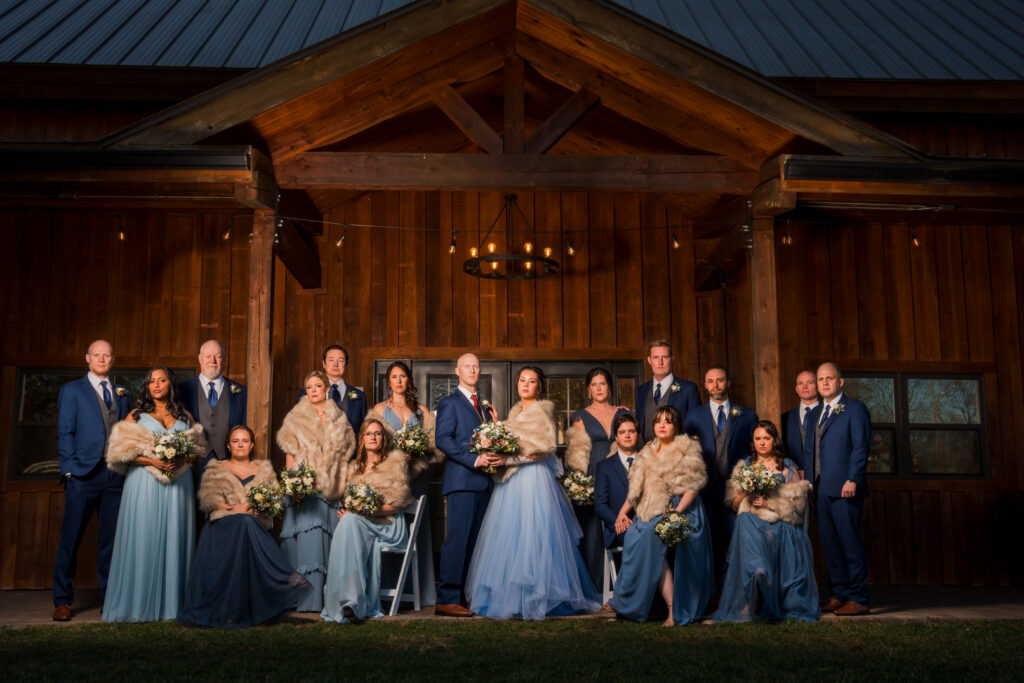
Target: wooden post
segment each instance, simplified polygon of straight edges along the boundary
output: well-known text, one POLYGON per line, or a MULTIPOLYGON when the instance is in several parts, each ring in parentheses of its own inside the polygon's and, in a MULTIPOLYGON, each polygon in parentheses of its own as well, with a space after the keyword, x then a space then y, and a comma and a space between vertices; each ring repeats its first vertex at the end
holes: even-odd
POLYGON ((272 450, 270 438, 272 382, 273 374, 272 339, 273 285, 274 281, 276 213, 272 211, 257 211, 253 218, 249 263, 249 301, 247 327, 247 354, 246 381, 248 389, 247 415, 249 425, 255 433, 258 457, 268 459, 272 450))
POLYGON ((752 311, 751 342, 752 346, 756 404, 756 410, 760 419, 772 420, 776 425, 780 425, 781 409, 781 385, 779 351, 779 335, 774 218, 754 216, 752 228, 752 249, 749 255, 752 311))

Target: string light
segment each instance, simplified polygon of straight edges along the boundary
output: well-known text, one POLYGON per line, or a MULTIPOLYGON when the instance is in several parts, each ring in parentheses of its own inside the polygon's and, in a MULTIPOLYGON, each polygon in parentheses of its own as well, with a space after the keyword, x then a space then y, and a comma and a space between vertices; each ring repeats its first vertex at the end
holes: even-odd
POLYGON ((223 232, 222 238, 226 241, 230 239, 233 227, 233 216, 229 216, 229 221, 228 226, 224 233, 223 232))
POLYGON ((454 254, 456 250, 456 233, 453 229, 452 236, 449 247, 449 254, 454 254))
POLYGON ((343 223, 343 230, 340 238, 336 241, 335 245, 338 249, 342 246, 346 239, 347 233, 347 229, 348 225, 343 223))
POLYGON ((524 252, 528 254, 531 254, 533 250, 533 244, 529 241, 524 243, 523 248, 524 248, 524 252))
POLYGON ((912 230, 911 235, 911 243, 914 248, 920 247, 920 240, 916 234, 912 230))
POLYGON ((124 242, 126 238, 126 234, 122 217, 119 213, 117 217, 118 219, 118 240, 124 242))
POLYGON ((476 258, 478 256, 479 252, 478 247, 474 246, 470 248, 470 255, 472 258, 476 258))
POLYGON ((570 239, 568 231, 566 231, 563 233, 566 239, 567 247, 567 253, 572 257, 575 253, 575 248, 570 239))
POLYGON ((679 249, 680 247, 680 242, 675 232, 673 232, 672 237, 672 245, 673 249, 679 249))

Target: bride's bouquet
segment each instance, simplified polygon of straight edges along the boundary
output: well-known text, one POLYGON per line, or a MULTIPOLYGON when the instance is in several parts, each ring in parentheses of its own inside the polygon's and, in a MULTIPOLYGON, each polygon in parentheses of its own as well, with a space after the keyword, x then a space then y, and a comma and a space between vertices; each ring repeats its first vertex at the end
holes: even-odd
POLYGON ((255 484, 249 489, 246 495, 248 503, 252 509, 261 514, 271 517, 276 517, 282 514, 284 506, 283 495, 280 489, 276 484, 270 483, 255 484))
MULTIPOLYGON (((162 434, 156 434, 154 440, 154 452, 157 458, 166 461, 175 461, 191 463, 196 460, 197 456, 196 444, 193 438, 182 431, 169 431, 162 434)), ((163 472, 168 479, 173 480, 177 473, 177 470, 163 472)))
MULTIPOLYGON (((500 422, 487 421, 481 424, 475 429, 471 438, 471 444, 470 451, 477 454, 494 454, 502 456, 513 456, 519 453, 518 440, 507 425, 500 422)), ((485 473, 493 474, 497 472, 497 467, 490 466, 482 469, 485 473)))
POLYGON ((663 517, 655 526, 655 533, 666 546, 673 547, 679 543, 687 540, 695 530, 689 517, 683 513, 675 511, 671 505, 667 505, 663 517))
POLYGON ((424 429, 420 424, 410 424, 395 432, 392 438, 394 446, 415 459, 421 459, 426 456, 430 448, 429 441, 429 431, 424 429))
POLYGON ((304 499, 317 493, 315 471, 311 466, 305 463, 300 463, 293 467, 284 470, 279 474, 281 492, 282 496, 290 496, 292 500, 298 507, 303 507, 304 499))
POLYGON ((592 505, 594 501, 595 478, 579 471, 573 470, 562 478, 561 482, 571 501, 575 504, 585 506, 592 505))
POLYGON ((357 483, 349 483, 342 503, 346 511, 359 514, 365 517, 371 516, 380 510, 384 503, 383 495, 367 484, 357 483))
POLYGON ((743 490, 752 496, 764 496, 769 492, 777 487, 779 483, 777 478, 771 473, 767 469, 764 465, 756 463, 751 465, 743 465, 737 474, 733 477, 740 485, 743 490))

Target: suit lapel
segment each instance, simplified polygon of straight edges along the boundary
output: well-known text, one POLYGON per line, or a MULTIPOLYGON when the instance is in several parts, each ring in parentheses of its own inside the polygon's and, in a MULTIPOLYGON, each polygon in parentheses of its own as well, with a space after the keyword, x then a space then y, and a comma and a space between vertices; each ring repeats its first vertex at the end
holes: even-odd
POLYGON ((821 437, 823 438, 826 432, 829 428, 836 420, 839 414, 833 408, 825 421, 822 426, 821 431, 821 437))
MULTIPOLYGON (((619 460, 619 467, 615 469, 617 469, 617 476, 621 484, 622 484, 628 488, 628 472, 626 468, 622 465, 621 460, 619 460)), ((612 457, 619 459, 618 454, 612 457)), ((635 465, 635 459, 634 462, 635 465)))
POLYGON ((91 406, 91 410, 94 412, 94 416, 100 423, 105 433, 106 430, 102 413, 99 406, 99 399, 97 394, 87 376, 81 379, 81 387, 87 399, 87 403, 91 406))

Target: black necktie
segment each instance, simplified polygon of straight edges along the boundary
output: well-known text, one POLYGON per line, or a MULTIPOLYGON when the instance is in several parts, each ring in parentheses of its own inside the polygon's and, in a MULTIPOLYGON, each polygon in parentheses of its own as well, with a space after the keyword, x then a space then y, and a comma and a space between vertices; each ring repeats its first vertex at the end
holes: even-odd
POLYGON ((724 405, 720 405, 719 407, 717 419, 717 429, 720 434, 724 431, 726 423, 726 417, 724 407, 724 405))
POLYGON ((209 389, 208 400, 211 408, 215 408, 218 400, 218 395, 213 382, 212 381, 208 383, 209 389))
POLYGON ((340 407, 341 402, 341 398, 339 389, 337 384, 331 384, 330 398, 340 407))
POLYGON ((830 406, 826 405, 823 413, 822 418, 819 424, 822 425, 826 422, 829 416, 830 410, 830 406))
POLYGON ((662 395, 661 390, 661 386, 659 382, 655 387, 654 398, 655 403, 658 403, 660 400, 662 395))
POLYGON ((112 396, 108 387, 108 382, 104 380, 105 381, 101 381, 101 385, 103 392, 103 400, 108 410, 112 407, 112 396))
POLYGON ((631 469, 632 463, 633 465, 634 457, 630 456, 626 458, 627 464, 627 470, 631 469))

